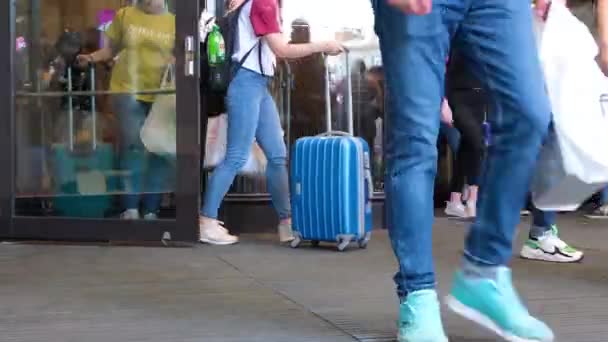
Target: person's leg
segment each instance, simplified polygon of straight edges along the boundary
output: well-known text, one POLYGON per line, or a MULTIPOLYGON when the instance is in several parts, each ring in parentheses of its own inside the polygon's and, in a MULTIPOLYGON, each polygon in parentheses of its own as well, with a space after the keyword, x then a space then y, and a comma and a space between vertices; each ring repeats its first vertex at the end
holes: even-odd
POLYGON ((454 311, 513 340, 553 341, 553 334, 547 326, 531 316, 518 297, 512 283, 510 270, 507 266, 512 254, 512 244, 519 218, 519 212, 524 204, 541 144, 548 130, 550 118, 550 107, 545 87, 532 26, 533 20, 530 5, 527 1, 474 0, 463 24, 458 42, 465 44, 462 49, 467 55, 473 72, 479 76, 492 98, 492 109, 488 118, 493 131, 493 138, 480 182, 480 200, 476 219, 467 236, 462 270, 457 272, 448 302, 454 311))
POLYGON ((468 218, 472 218, 476 217, 476 208, 478 197, 478 185, 477 181, 480 161, 480 152, 474 145, 464 139, 461 145, 462 153, 461 162, 463 166, 464 181, 467 191, 466 205, 464 207, 465 216, 468 218))
POLYGON ((543 211, 539 209, 535 208, 532 211, 533 218, 531 228, 529 233, 530 237, 537 238, 543 236, 546 232, 550 231, 552 226, 556 224, 557 213, 553 211, 543 211))
MULTIPOLYGON (((399 341, 447 341, 442 327, 439 304, 435 290, 436 283, 432 254, 432 237, 434 181, 437 163, 437 141, 439 126, 439 116, 444 87, 445 62, 450 41, 450 33, 446 23, 450 20, 441 0, 434 1, 432 13, 422 16, 408 15, 380 0, 373 2, 387 86, 387 100, 385 147, 386 172, 385 177, 385 202, 387 225, 393 249, 399 264, 399 269, 394 279, 401 302, 400 310, 399 341)), ((451 6, 456 6, 461 0, 451 2, 451 6)))
POLYGON ((552 211, 544 211, 534 208, 532 212, 533 219, 529 233, 529 237, 522 248, 520 256, 525 259, 564 263, 579 262, 584 256, 583 252, 576 249, 570 246, 560 238, 558 229, 556 223, 557 213, 552 211))
MULTIPOLYGON (((163 184, 167 184, 170 180, 169 177, 176 177, 169 174, 170 165, 166 158, 146 151, 144 155, 145 164, 142 171, 142 208, 145 219, 156 219, 162 198, 161 192, 168 190, 163 188, 163 184)), ((151 107, 152 103, 148 103, 140 102, 141 108, 147 118, 151 107)), ((141 127, 134 130, 139 132, 141 127)))
POLYGON ((608 187, 605 187, 601 192, 601 199, 600 197, 601 205, 603 206, 608 205, 608 187))
POLYGON ((268 90, 261 101, 260 114, 256 135, 256 139, 267 158, 268 162, 266 172, 267 186, 272 198, 272 202, 280 220, 278 230, 280 242, 288 242, 294 239, 291 227, 291 222, 288 174, 286 160, 287 156, 287 152, 279 115, 274 100, 268 90))
POLYGON ((482 158, 484 153, 483 134, 482 127, 483 113, 485 105, 478 97, 477 93, 472 91, 463 91, 453 95, 450 98, 454 115, 454 122, 456 127, 461 133, 461 145, 462 153, 460 157, 463 165, 463 173, 468 185, 468 195, 466 201, 466 217, 476 217, 476 208, 478 196, 478 182, 482 158))
POLYGON ((587 215, 585 215, 589 218, 594 219, 607 219, 608 217, 608 187, 605 188, 600 191, 600 202, 598 207, 591 213, 587 215))
POLYGON ((267 89, 267 83, 264 77, 254 72, 244 69, 240 69, 230 85, 227 96, 228 114, 227 148, 225 158, 213 171, 207 184, 207 188, 203 197, 203 205, 201 209, 201 241, 214 244, 229 244, 237 242, 236 238, 229 236, 226 230, 222 228, 217 220, 219 207, 224 197, 232 184, 237 173, 246 163, 254 140, 260 112, 260 106, 267 89))
POLYGON ((454 127, 445 123, 441 122, 439 134, 445 137, 449 147, 452 152, 452 167, 453 173, 450 182, 450 200, 446 203, 445 214, 450 216, 466 218, 466 212, 463 203, 463 191, 465 178, 463 170, 463 165, 459 162, 460 144, 461 139, 459 131, 454 127))
POLYGON ((450 199, 447 204, 446 202, 445 215, 463 218, 467 217, 466 209, 463 203, 463 190, 465 187, 465 182, 466 176, 468 147, 466 141, 461 138, 460 141, 459 146, 454 159, 454 172, 450 181, 450 199))
POLYGON ((120 132, 120 168, 131 173, 123 178, 123 182, 125 189, 129 194, 122 196, 122 202, 125 212, 120 216, 125 219, 139 219, 139 201, 143 186, 143 174, 146 162, 146 150, 139 135, 140 129, 143 125, 149 109, 149 104, 136 100, 134 96, 128 95, 117 95, 112 99, 114 109, 118 116, 120 132))
POLYGON ((157 154, 149 153, 146 174, 146 189, 144 189, 145 194, 143 196, 143 209, 144 219, 156 219, 162 200, 162 194, 168 192, 174 191, 174 187, 169 184, 174 184, 174 180, 176 176, 175 162, 157 154))

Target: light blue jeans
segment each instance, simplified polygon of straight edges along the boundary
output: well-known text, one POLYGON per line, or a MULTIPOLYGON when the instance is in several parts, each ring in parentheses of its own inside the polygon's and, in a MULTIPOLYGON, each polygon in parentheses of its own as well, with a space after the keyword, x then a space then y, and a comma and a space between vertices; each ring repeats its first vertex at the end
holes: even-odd
POLYGON ((155 213, 159 210, 163 192, 173 191, 174 187, 170 185, 175 176, 171 171, 176 172, 169 160, 161 156, 148 152, 142 142, 140 136, 140 131, 149 113, 152 103, 137 100, 133 95, 116 95, 112 100, 114 109, 117 114, 120 125, 120 166, 122 170, 130 171, 130 175, 124 180, 130 190, 131 194, 123 196, 122 200, 124 209, 139 209, 140 195, 143 200, 143 214, 155 213))
POLYGON ((202 216, 216 219, 221 202, 232 184, 237 173, 246 163, 255 139, 265 153, 268 163, 266 171, 267 185, 272 198, 273 205, 280 219, 290 218, 290 211, 288 173, 286 163, 287 153, 278 111, 268 88, 270 79, 255 72, 241 68, 237 72, 229 87, 227 96, 228 116, 227 148, 225 160, 218 165, 212 173, 205 193, 203 197, 204 201, 200 212, 202 216))
POLYGON ((372 0, 387 82, 386 145, 385 153, 387 168, 385 182, 387 223, 394 251, 399 263, 399 269, 395 277, 399 296, 403 298, 412 291, 435 288, 435 274, 432 254, 433 192, 437 163, 437 139, 440 123, 439 113, 444 91, 445 62, 452 43, 459 46, 470 62, 470 69, 482 81, 490 96, 491 109, 489 119, 493 132, 493 141, 480 177, 480 190, 477 217, 466 239, 465 260, 477 266, 496 266, 508 264, 512 254, 512 244, 516 227, 520 219, 520 211, 524 204, 540 147, 549 127, 550 111, 532 28, 532 11, 528 0, 434 0, 432 13, 423 16, 407 15, 387 4, 387 0, 372 0))

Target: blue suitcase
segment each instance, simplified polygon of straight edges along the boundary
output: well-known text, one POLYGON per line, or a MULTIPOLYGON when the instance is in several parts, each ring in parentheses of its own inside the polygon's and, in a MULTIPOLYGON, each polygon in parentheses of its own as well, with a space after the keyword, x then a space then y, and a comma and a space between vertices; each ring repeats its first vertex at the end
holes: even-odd
MULTIPOLYGON (((365 248, 371 238, 372 222, 371 200, 373 189, 369 157, 370 151, 367 142, 361 138, 353 137, 352 102, 351 96, 347 96, 347 113, 349 121, 349 133, 331 131, 331 112, 329 88, 329 72, 326 66, 326 97, 327 133, 316 137, 305 137, 297 140, 292 150, 290 170, 292 217, 292 225, 295 237, 290 247, 296 248, 304 241, 311 241, 314 246, 322 242, 336 242, 339 251, 343 251, 353 242, 357 242, 360 248, 365 248)), ((350 80, 347 76, 348 94, 352 94, 350 80)), ((349 66, 347 56, 347 71, 349 66)))
MULTIPOLYGON (((88 100, 90 108, 80 108, 75 112, 74 99, 72 95, 68 95, 67 99, 68 119, 68 142, 55 144, 51 148, 53 162, 55 195, 53 202, 55 213, 59 216, 82 218, 104 218, 109 212, 113 203, 113 196, 108 193, 118 191, 119 179, 111 175, 114 167, 114 150, 112 145, 97 142, 97 112, 95 95, 91 95, 88 100), (78 113, 87 113, 91 115, 91 146, 83 146, 75 141, 75 120, 78 113), (80 185, 88 182, 85 180, 87 175, 94 175, 93 182, 102 190, 88 192, 92 189, 82 189, 80 185)), ((95 67, 90 65, 90 91, 95 92, 95 67)), ((73 92, 72 77, 72 68, 67 68, 68 90, 73 92)))

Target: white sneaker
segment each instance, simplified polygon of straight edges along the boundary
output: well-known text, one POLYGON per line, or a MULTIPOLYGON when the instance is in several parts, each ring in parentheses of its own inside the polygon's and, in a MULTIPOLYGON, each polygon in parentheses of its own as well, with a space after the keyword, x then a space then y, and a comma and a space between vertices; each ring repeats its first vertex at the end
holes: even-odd
POLYGON ((462 203, 457 203, 449 201, 446 203, 445 214, 449 216, 462 218, 466 218, 468 217, 466 208, 465 207, 462 203))
POLYGON ((229 234, 228 230, 222 226, 223 223, 217 220, 205 218, 201 218, 199 221, 200 233, 200 242, 215 245, 231 245, 239 242, 238 237, 229 234))
POLYGON ((120 218, 124 220, 138 220, 140 219, 140 215, 138 210, 136 209, 126 209, 120 216, 120 218))
POLYGON ((279 223, 278 228, 279 241, 282 243, 287 243, 293 241, 295 238, 293 234, 292 226, 290 220, 289 222, 283 223, 279 223))
POLYGON ((466 210, 467 219, 468 218, 475 218, 476 216, 476 203, 471 203, 467 202, 465 210, 466 210))
POLYGON ((156 220, 158 219, 158 215, 155 213, 151 213, 153 212, 149 213, 148 213, 144 215, 144 220, 156 220))
POLYGON ((524 245, 520 253, 520 256, 525 259, 561 263, 569 263, 578 262, 582 260, 584 256, 583 252, 570 246, 559 237, 559 233, 557 227, 553 226, 551 230, 547 232, 542 236, 538 238, 529 237, 529 238, 524 245))

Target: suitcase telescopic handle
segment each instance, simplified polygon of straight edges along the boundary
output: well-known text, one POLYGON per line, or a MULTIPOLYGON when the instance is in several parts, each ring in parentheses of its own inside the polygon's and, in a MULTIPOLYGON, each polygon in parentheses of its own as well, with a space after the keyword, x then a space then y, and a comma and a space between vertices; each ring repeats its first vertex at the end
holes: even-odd
MULTIPOLYGON (((74 121, 73 98, 72 92, 73 90, 73 77, 72 68, 69 66, 67 70, 68 74, 68 136, 69 134, 68 140, 69 150, 73 153, 75 144, 74 139, 74 121)), ((90 89, 93 94, 90 99, 91 103, 92 146, 92 150, 97 150, 97 130, 96 126, 97 122, 96 99, 94 93, 96 89, 95 82, 95 63, 89 63, 90 81, 90 89)))
POLYGON ((322 133, 321 133, 315 136, 319 137, 323 137, 340 136, 349 137, 353 136, 353 135, 347 132, 341 131, 330 131, 322 133))
MULTIPOLYGON (((346 94, 345 98, 346 102, 346 106, 348 127, 348 134, 353 137, 354 133, 353 105, 352 96, 352 80, 349 50, 345 48, 344 53, 345 57, 346 73, 345 80, 346 78, 346 94)), ((341 135, 339 134, 330 134, 328 133, 339 132, 332 129, 332 119, 331 96, 330 71, 329 68, 328 55, 323 53, 325 73, 325 93, 326 135, 341 135)))

